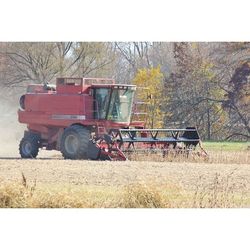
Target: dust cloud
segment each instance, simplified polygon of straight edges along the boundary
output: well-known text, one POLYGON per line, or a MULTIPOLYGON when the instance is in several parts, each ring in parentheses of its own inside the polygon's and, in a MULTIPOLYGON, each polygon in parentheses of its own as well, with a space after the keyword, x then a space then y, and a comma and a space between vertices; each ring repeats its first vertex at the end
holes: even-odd
POLYGON ((0 98, 0 154, 0 158, 9 157, 19 157, 19 143, 23 135, 26 125, 24 124, 20 124, 18 121, 18 117, 17 113, 19 106, 19 96, 16 95, 8 96, 8 99, 4 93, 1 93, 0 98))

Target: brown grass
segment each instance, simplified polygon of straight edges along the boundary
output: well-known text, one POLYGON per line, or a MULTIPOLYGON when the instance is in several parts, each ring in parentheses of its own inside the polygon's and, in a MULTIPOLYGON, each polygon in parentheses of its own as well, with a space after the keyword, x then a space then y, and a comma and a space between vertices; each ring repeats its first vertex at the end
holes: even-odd
MULTIPOLYGON (((125 186, 124 192, 122 198, 120 202, 120 207, 129 208, 164 208, 171 207, 170 201, 169 201, 168 197, 163 194, 164 187, 166 190, 166 187, 162 186, 158 186, 154 183, 150 184, 142 183, 135 183, 137 184, 130 185, 126 187, 125 186)), ((174 187, 167 187, 170 191, 174 187)))
POLYGON ((28 183, 26 178, 22 173, 22 178, 20 182, 16 183, 10 182, 1 182, 0 187, 0 207, 3 208, 99 208, 103 207, 110 208, 114 208, 118 207, 125 208, 186 208, 219 208, 242 207, 249 207, 249 194, 246 189, 247 180, 243 178, 234 178, 234 171, 224 176, 217 173, 208 181, 205 176, 200 176, 197 181, 196 189, 192 192, 184 190, 183 188, 170 182, 163 185, 155 182, 140 182, 118 188, 112 188, 81 186, 77 187, 73 186, 43 186, 37 187, 36 182, 28 183))
POLYGON ((238 178, 234 178, 234 171, 233 171, 226 175, 222 175, 217 172, 212 179, 208 183, 204 176, 200 176, 196 186, 196 189, 194 194, 192 207, 205 208, 222 208, 243 207, 250 204, 246 204, 248 195, 247 192, 247 187, 248 179, 242 177, 238 178))

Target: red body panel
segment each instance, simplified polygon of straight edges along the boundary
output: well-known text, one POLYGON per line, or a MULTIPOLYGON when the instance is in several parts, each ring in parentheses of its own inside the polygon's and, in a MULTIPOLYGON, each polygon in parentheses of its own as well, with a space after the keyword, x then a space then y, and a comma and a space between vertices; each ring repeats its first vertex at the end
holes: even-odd
MULTIPOLYGON (((18 118, 20 123, 24 123, 28 125, 29 130, 39 133, 44 140, 48 140, 48 142, 56 142, 58 134, 62 132, 64 128, 71 126, 73 124, 81 124, 85 126, 91 127, 92 131, 94 130, 97 135, 105 133, 113 128, 122 128, 129 127, 131 123, 125 123, 94 119, 94 104, 93 89, 102 87, 109 88, 113 88, 115 85, 113 79, 95 79, 73 78, 58 78, 56 89, 50 89, 46 88, 42 85, 29 85, 28 88, 24 103, 25 110, 18 110, 18 118)), ((139 127, 143 127, 143 122, 132 124, 139 127)))

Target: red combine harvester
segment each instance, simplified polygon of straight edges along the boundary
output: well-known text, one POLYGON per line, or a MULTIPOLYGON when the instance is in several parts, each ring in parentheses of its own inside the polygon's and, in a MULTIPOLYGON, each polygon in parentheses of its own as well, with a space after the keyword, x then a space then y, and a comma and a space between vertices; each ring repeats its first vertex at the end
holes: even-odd
POLYGON ((56 87, 51 87, 48 85, 38 85, 32 84, 28 86, 27 93, 20 98, 20 108, 18 112, 19 122, 27 124, 28 130, 24 132, 24 136, 20 143, 19 150, 22 158, 36 158, 41 147, 47 150, 56 150, 60 151, 65 159, 120 160, 127 160, 126 152, 133 152, 137 150, 163 151, 164 154, 170 149, 183 149, 188 152, 196 147, 200 142, 199 134, 195 128, 177 129, 144 129, 145 121, 133 121, 132 116, 135 117, 139 115, 135 110, 134 96, 136 88, 136 85, 129 85, 115 84, 114 80, 110 79, 90 78, 57 78, 56 87))

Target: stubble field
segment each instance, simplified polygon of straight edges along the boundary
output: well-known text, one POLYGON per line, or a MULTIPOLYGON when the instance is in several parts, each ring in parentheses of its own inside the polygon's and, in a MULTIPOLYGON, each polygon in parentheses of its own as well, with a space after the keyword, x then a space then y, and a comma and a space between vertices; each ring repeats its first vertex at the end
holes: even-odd
MULTIPOLYGON (((8 155, 3 149, 0 158, 0 207, 7 207, 250 207, 250 154, 247 143, 243 144, 217 144, 212 151, 212 142, 204 145, 208 149, 209 159, 200 158, 196 156, 187 158, 173 155, 164 159, 158 155, 151 155, 135 156, 132 160, 124 162, 94 161, 79 161, 63 160, 60 153, 41 151, 38 159, 30 160, 20 160, 16 150, 8 155)), ((8 151, 8 144, 4 149, 8 151)))

